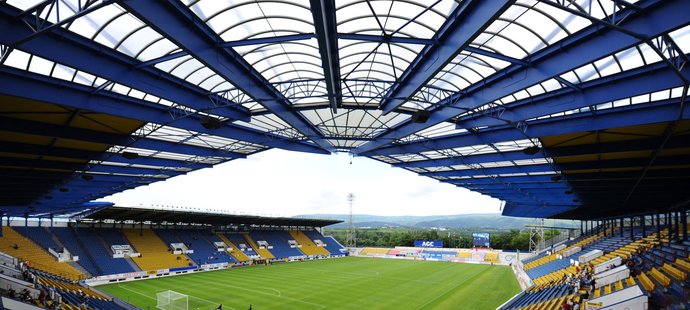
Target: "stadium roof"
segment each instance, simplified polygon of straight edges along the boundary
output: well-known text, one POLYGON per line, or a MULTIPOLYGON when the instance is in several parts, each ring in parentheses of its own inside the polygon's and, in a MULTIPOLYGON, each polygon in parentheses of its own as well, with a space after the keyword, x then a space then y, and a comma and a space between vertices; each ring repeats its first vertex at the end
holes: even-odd
POLYGON ((51 212, 74 207, 91 200, 274 148, 324 154, 341 151, 371 158, 445 182, 465 187, 505 201, 504 215, 535 217, 592 218, 658 211, 688 205, 690 184, 690 108, 685 103, 690 75, 686 65, 690 48, 690 1, 680 0, 500 0, 434 0, 273 0, 269 1, 167 0, 10 0, 0 1, 0 159, 0 202, 6 213, 51 212))
POLYGON ((132 208, 124 207, 106 207, 108 208, 95 209, 91 212, 86 213, 78 216, 81 220, 87 220, 100 221, 104 220, 125 221, 132 221, 136 223, 150 222, 153 223, 186 223, 220 225, 258 225, 281 226, 295 226, 322 227, 343 222, 339 220, 278 217, 228 214, 194 211, 132 208))

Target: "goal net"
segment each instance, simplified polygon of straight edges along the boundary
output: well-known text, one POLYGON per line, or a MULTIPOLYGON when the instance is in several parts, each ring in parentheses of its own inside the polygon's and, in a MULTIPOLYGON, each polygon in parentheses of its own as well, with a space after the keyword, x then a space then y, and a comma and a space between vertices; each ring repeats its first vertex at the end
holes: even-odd
POLYGON ((188 310, 188 296, 171 290, 161 292, 157 293, 157 308, 163 310, 188 310))

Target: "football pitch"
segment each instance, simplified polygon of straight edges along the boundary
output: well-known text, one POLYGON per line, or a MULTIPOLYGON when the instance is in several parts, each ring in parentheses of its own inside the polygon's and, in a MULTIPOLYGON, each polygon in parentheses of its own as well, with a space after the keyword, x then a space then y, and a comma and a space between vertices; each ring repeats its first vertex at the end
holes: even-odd
POLYGON ((476 310, 494 309, 521 290, 510 268, 505 266, 500 266, 353 257, 337 259, 332 259, 240 268, 147 280, 106 285, 97 288, 131 303, 143 309, 156 309, 156 293, 171 290, 188 295, 189 309, 213 309, 222 303, 224 309, 247 310, 251 304, 252 310, 275 309, 468 309, 476 310))

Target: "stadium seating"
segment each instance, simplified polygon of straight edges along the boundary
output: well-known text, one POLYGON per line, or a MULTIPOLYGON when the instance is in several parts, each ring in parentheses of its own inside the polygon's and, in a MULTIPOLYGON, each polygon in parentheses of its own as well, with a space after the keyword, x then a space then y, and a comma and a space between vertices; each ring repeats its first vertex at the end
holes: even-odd
POLYGON ((142 270, 155 270, 189 266, 190 263, 185 255, 176 255, 171 253, 168 245, 163 242, 151 229, 141 229, 133 228, 122 230, 127 239, 129 244, 133 246, 141 255, 141 257, 134 257, 133 260, 142 270))
POLYGON ((389 248, 371 248, 367 247, 367 248, 362 249, 359 254, 362 255, 384 255, 388 253, 391 249, 389 248))
POLYGON ((245 244, 247 244, 251 246, 258 255, 265 259, 271 259, 276 257, 267 249, 261 249, 256 242, 251 236, 250 234, 244 233, 246 234, 242 234, 242 236, 246 242, 245 244))
POLYGON ((221 234, 217 234, 216 236, 228 246, 233 250, 230 253, 233 258, 237 261, 240 262, 244 262, 252 260, 243 252, 229 239, 225 235, 221 234))
MULTIPOLYGON (((93 276, 101 275, 105 273, 100 269, 99 264, 88 252, 85 247, 72 229, 68 227, 54 227, 52 230, 55 235, 68 250, 71 253, 79 257, 78 263, 93 276)), ((94 244, 90 247, 95 247, 99 244, 94 244)))
MULTIPOLYGON (((637 276, 598 287, 593 291, 590 298, 595 298, 607 295, 632 286, 639 285, 650 297, 650 309, 680 309, 688 307, 688 279, 687 274, 690 270, 690 258, 688 254, 690 242, 671 242, 670 233, 665 229, 658 233, 653 233, 646 236, 642 236, 642 230, 638 228, 632 232, 628 229, 622 232, 610 233, 598 235, 596 239, 588 243, 580 243, 584 253, 593 249, 603 250, 606 254, 589 262, 583 268, 590 268, 616 257, 621 257, 630 269, 631 274, 637 276)), ((539 277, 533 280, 534 286, 527 290, 524 295, 504 309, 556 309, 564 299, 575 297, 577 293, 566 296, 552 293, 563 286, 567 275, 576 273, 575 266, 566 266, 551 273, 539 277)), ((552 261, 526 271, 529 274, 556 262, 552 261)), ((540 260, 535 258, 532 262, 540 260)))
MULTIPOLYGON (((97 233, 100 229, 96 230, 88 228, 74 228, 76 238, 81 241, 81 243, 97 265, 97 267, 100 271, 99 275, 119 274, 136 271, 126 260, 125 258, 113 258, 110 246, 106 244, 104 240, 101 239, 97 233)), ((120 244, 127 244, 125 243, 117 243, 120 244)))
POLYGON ((332 254, 330 255, 341 255, 347 252, 345 248, 331 236, 324 236, 316 230, 304 230, 303 232, 312 240, 321 240, 325 244, 324 248, 332 254))
POLYGON ((199 265, 209 263, 220 263, 227 262, 232 264, 237 261, 225 251, 219 252, 217 251, 212 242, 220 241, 216 236, 207 231, 197 230, 186 229, 174 231, 180 241, 188 245, 193 252, 186 255, 194 262, 199 265), (213 237, 212 241, 208 240, 207 236, 213 237))
POLYGON ((39 284, 45 287, 51 287, 57 291, 62 296, 63 308, 72 309, 81 309, 83 304, 87 307, 95 309, 112 310, 122 309, 122 308, 91 289, 63 281, 58 278, 56 278, 49 276, 41 276, 39 279, 39 284))
POLYGON ((251 233, 252 237, 256 240, 262 240, 267 241, 272 248, 268 251, 276 258, 290 258, 305 257, 304 253, 297 248, 293 248, 289 246, 288 240, 293 240, 289 233, 282 231, 255 231, 251 233))
POLYGON ((2 237, 0 237, 0 250, 21 260, 29 262, 30 267, 60 276, 70 280, 75 281, 86 278, 86 275, 68 264, 59 262, 50 254, 45 250, 30 240, 17 233, 12 227, 2 226, 2 237))
POLYGON ((304 232, 297 230, 290 230, 289 232, 293 239, 297 241, 301 246, 300 250, 307 255, 330 255, 330 252, 324 248, 316 245, 304 232))
POLYGON ((46 227, 29 227, 15 226, 14 229, 25 237, 31 240, 46 250, 50 248, 58 252, 61 252, 62 248, 55 240, 52 235, 46 227))

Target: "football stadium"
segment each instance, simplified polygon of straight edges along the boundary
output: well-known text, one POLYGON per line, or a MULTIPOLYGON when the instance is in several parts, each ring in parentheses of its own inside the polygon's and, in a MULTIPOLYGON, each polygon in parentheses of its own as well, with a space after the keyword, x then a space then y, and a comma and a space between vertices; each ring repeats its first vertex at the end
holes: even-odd
MULTIPOLYGON (((690 204, 690 71, 690 0, 0 0, 0 303, 3 309, 670 309, 690 308, 690 247, 688 219, 690 204), (218 209, 129 206, 106 201, 110 195, 185 178, 189 174, 277 150, 317 156, 348 154, 460 190, 465 189, 500 200, 502 217, 534 219, 538 224, 520 228, 529 238, 529 248, 508 244, 494 249, 494 232, 474 230, 464 246, 438 240, 418 240, 385 246, 357 245, 353 222, 318 216, 273 216, 233 212, 232 199, 218 201, 218 209), (347 238, 339 240, 328 232, 338 225, 347 225, 347 238), (569 228, 544 225, 546 219, 575 223, 569 228), (549 231, 568 231, 557 239, 549 231)), ((446 201, 460 213, 470 202, 446 201)), ((231 198, 232 187, 222 191, 231 198)))

